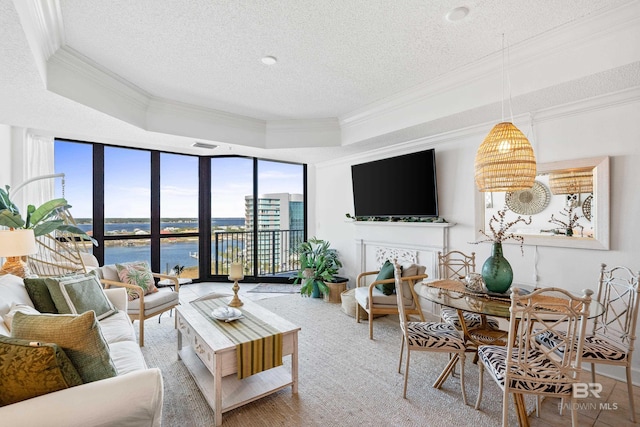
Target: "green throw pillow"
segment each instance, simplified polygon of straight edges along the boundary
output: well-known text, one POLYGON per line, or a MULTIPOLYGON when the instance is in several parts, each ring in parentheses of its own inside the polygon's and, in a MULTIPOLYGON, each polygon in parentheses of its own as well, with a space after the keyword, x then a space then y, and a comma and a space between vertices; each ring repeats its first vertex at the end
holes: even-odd
POLYGON ((58 314, 73 314, 60 288, 60 281, 65 279, 63 277, 53 277, 49 278, 45 278, 44 280, 50 294, 51 298, 55 305, 58 314))
POLYGON ((99 281, 95 275, 89 274, 87 275, 81 275, 63 280, 60 280, 58 285, 67 306, 72 314, 80 314, 92 310, 96 313, 97 320, 101 320, 117 312, 117 310, 106 296, 99 281))
POLYGON ((48 313, 57 314, 58 312, 47 286, 44 278, 25 278, 24 281, 25 287, 29 296, 33 303, 35 308, 41 313, 48 313))
POLYGON ((88 311, 79 315, 60 315, 50 314, 30 315, 18 312, 14 315, 11 332, 12 337, 34 341, 51 342, 55 343, 62 348, 71 361, 85 384, 86 383, 116 376, 117 372, 109 353, 109 348, 103 336, 94 311, 88 311))
POLYGON ((0 335, 0 407, 42 395, 82 384, 82 379, 67 356, 61 348, 55 344, 12 338, 0 335))
MULTIPOLYGON (((394 266, 388 259, 383 265, 380 270, 376 279, 376 281, 390 279, 394 278, 394 266)), ((392 295, 394 291, 395 287, 395 283, 386 283, 384 284, 377 284, 376 287, 379 290, 385 295, 392 295)))

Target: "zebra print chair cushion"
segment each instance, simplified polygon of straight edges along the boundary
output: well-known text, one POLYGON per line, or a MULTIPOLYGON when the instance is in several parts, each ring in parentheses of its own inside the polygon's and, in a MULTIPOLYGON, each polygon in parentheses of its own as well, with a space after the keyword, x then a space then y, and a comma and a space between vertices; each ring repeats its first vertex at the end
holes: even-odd
MULTIPOLYGON (((521 376, 529 377, 525 380, 520 378, 511 380, 510 388, 522 391, 526 393, 547 393, 571 395, 572 391, 572 380, 566 377, 566 382, 561 381, 550 383, 544 381, 551 379, 545 377, 534 369, 524 370, 518 367, 514 374, 521 376)), ((478 356, 484 363, 487 369, 500 385, 503 389, 505 384, 505 376, 507 353, 507 348, 503 346, 480 346, 478 349, 478 356)), ((553 365, 544 357, 535 365, 541 370, 553 369, 553 365)), ((530 360, 540 357, 544 354, 537 349, 531 349, 527 355, 530 360)), ((519 349, 514 349, 514 353, 519 349)))
MULTIPOLYGON (((610 342, 602 338, 591 335, 585 337, 583 344, 583 351, 582 360, 590 362, 593 361, 623 361, 628 357, 627 353, 610 342)), ((536 341, 540 344, 550 348, 554 347, 558 344, 558 340, 552 332, 546 331, 536 335, 536 341)), ((560 346, 556 352, 561 355, 565 350, 560 346)))
POLYGON ((407 333, 410 346, 433 349, 457 351, 464 350, 465 346, 464 342, 459 331, 452 326, 444 323, 430 322, 407 322, 407 333))
MULTIPOLYGON (((447 323, 453 326, 457 329, 462 329, 457 312, 457 310, 449 307, 441 307, 441 318, 447 323)), ((465 312, 462 313, 468 329, 480 327, 481 323, 481 316, 479 313, 465 312)), ((490 328, 499 329, 499 324, 497 320, 487 316, 487 324, 490 328)))

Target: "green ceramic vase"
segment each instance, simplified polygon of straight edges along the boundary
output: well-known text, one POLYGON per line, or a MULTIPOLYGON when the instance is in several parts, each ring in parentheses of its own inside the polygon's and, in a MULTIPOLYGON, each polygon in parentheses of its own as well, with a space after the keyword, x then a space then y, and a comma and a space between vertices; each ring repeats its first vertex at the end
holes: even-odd
POLYGON ((496 293, 505 293, 511 286, 513 279, 513 271, 508 261, 504 258, 501 243, 493 243, 492 250, 492 255, 484 262, 482 269, 481 274, 488 291, 496 293))

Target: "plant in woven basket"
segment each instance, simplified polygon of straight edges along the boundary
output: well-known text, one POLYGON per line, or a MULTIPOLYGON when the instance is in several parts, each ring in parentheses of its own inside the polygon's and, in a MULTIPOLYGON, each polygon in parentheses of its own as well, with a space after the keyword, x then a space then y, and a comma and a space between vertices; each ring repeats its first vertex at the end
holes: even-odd
POLYGON ((529 216, 528 220, 519 215, 514 221, 506 221, 506 214, 509 209, 506 205, 502 210, 498 210, 489 220, 489 226, 490 234, 484 230, 478 230, 482 234, 488 238, 473 242, 470 243, 475 244, 486 242, 497 243, 501 243, 507 240, 515 240, 519 242, 521 251, 524 254, 523 250, 524 236, 514 234, 511 230, 516 224, 522 223, 526 225, 530 225, 533 217, 529 216))
POLYGON ((342 264, 338 258, 337 250, 329 248, 330 242, 313 237, 306 241, 301 243, 297 250, 300 264, 300 268, 295 278, 294 284, 303 283, 300 291, 302 296, 319 296, 330 292, 329 287, 324 283, 333 281, 342 264), (314 294, 314 287, 319 291, 314 294))

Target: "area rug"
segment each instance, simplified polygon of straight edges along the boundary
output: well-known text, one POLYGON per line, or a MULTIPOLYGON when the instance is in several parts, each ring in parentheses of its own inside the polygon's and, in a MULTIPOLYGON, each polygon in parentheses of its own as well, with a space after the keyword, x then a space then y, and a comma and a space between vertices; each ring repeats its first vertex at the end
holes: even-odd
POLYGON ((255 287, 247 291, 247 293, 280 293, 285 294, 296 293, 300 293, 301 285, 288 284, 266 283, 260 283, 255 287))
MULTIPOLYGON (((291 293, 258 301, 260 305, 301 327, 299 335, 299 393, 293 396, 289 387, 223 414, 223 426, 229 427, 264 426, 295 427, 377 427, 396 426, 403 427, 448 425, 465 426, 496 426, 501 424, 502 395, 495 383, 486 374, 482 402, 479 410, 473 409, 478 390, 478 368, 471 361, 471 354, 467 359, 465 377, 468 405, 462 402, 459 377, 449 378, 439 391, 431 386, 448 360, 448 355, 427 352, 412 354, 407 399, 402 398, 403 377, 398 371, 400 334, 397 316, 388 316, 375 320, 373 341, 369 339, 367 322, 357 322, 342 312, 339 304, 331 304, 317 298, 303 298, 291 293)), ((161 322, 148 320, 145 329, 145 345, 142 349, 148 365, 162 369, 164 384, 163 427, 214 426, 214 415, 188 372, 176 355, 177 337, 173 317, 162 316, 161 322)), ((517 425, 512 403, 508 425, 517 425)), ((285 366, 290 366, 290 357, 285 357, 285 366)))

